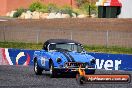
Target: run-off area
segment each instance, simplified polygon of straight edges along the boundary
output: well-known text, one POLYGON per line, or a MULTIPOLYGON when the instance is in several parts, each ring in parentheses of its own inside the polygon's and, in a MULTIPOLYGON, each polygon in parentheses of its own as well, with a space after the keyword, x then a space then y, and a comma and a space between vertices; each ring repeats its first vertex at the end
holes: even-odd
MULTIPOLYGON (((33 66, 14 66, 0 65, 0 86, 1 88, 5 87, 18 88, 18 87, 21 88, 33 88, 31 87, 36 88, 36 87, 39 88, 54 88, 52 87, 61 88, 83 88, 81 87, 86 88, 107 88, 105 87, 110 88, 132 88, 132 83, 112 83, 114 84, 108 83, 91 83, 85 84, 81 86, 77 84, 75 76, 69 74, 65 75, 58 76, 57 78, 50 78, 49 73, 45 72, 43 72, 43 74, 41 76, 35 75, 33 70, 33 66)), ((132 75, 132 72, 130 71, 112 71, 100 70, 96 70, 96 73, 94 74, 128 74, 132 75)))

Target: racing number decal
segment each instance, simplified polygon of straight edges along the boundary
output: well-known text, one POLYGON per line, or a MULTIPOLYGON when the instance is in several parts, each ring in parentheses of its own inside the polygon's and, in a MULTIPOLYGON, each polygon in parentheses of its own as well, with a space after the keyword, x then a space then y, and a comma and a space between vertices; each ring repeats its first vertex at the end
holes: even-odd
POLYGON ((45 64, 46 58, 42 57, 41 58, 41 65, 44 66, 45 66, 45 64))

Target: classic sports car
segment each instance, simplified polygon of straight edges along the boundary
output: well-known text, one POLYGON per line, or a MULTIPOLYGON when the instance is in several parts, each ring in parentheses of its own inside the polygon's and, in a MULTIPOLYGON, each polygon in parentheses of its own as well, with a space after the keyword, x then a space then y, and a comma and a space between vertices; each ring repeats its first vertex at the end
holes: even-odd
POLYGON ((90 55, 86 52, 81 44, 75 41, 66 39, 50 39, 45 42, 43 46, 43 49, 39 51, 35 51, 34 54, 34 70, 36 75, 41 75, 43 70, 48 71, 50 72, 50 76, 53 77, 55 77, 58 73, 60 74, 67 73, 78 72, 79 67, 81 66, 82 69, 87 70, 85 71, 89 74, 94 74, 95 72, 95 58, 90 55))

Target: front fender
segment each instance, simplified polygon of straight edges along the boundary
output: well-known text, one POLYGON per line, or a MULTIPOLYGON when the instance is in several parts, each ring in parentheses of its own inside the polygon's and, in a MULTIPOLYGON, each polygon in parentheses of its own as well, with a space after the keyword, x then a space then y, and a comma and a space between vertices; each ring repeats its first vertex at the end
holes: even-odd
POLYGON ((62 63, 58 64, 56 60, 58 57, 58 53, 57 55, 53 52, 42 52, 41 55, 42 56, 38 58, 38 61, 41 67, 42 67, 46 70, 49 70, 49 68, 50 61, 51 59, 54 65, 54 67, 60 67, 58 66, 64 64, 62 63))
POLYGON ((54 64, 54 67, 58 67, 59 65, 56 60, 58 57, 59 56, 53 55, 52 54, 50 58, 54 64))

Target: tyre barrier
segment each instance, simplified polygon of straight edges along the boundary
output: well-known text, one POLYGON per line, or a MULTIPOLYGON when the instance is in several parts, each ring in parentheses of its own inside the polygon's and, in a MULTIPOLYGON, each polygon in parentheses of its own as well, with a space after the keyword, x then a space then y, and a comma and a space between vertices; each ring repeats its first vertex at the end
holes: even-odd
MULTIPOLYGON (((119 70, 132 71, 132 63, 131 65, 132 59, 132 54, 128 55, 130 54, 116 54, 100 53, 89 53, 87 54, 94 56, 92 57, 96 58, 96 68, 98 69, 113 70, 119 70)), ((18 49, 9 48, 0 48, 0 65, 25 65, 23 66, 33 65, 33 55, 35 50, 18 49)))

